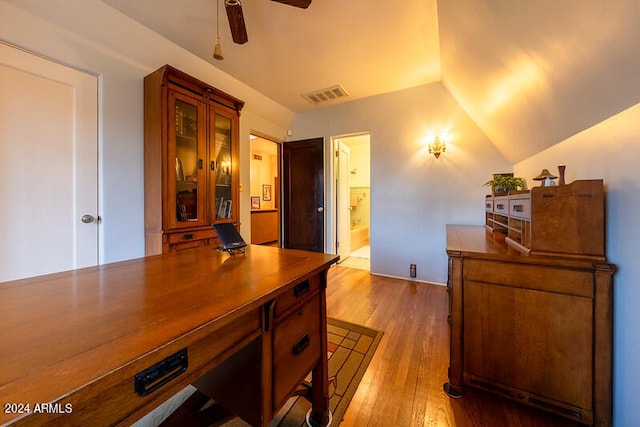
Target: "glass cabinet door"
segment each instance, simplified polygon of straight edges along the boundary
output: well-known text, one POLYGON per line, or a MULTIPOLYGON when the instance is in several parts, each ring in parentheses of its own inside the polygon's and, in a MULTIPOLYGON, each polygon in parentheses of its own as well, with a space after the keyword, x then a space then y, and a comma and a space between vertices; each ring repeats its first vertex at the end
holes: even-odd
POLYGON ((211 140, 212 149, 211 156, 212 162, 211 167, 213 188, 212 193, 215 197, 215 204, 211 204, 213 209, 212 216, 217 221, 232 221, 234 217, 233 194, 234 177, 235 165, 233 164, 232 139, 235 123, 231 114, 227 115, 217 110, 210 114, 211 122, 211 129, 213 129, 213 134, 211 140))
POLYGON ((172 93, 169 98, 169 109, 176 114, 170 116, 176 119, 169 122, 169 140, 168 149, 169 163, 175 170, 170 171, 168 181, 169 195, 168 205, 169 228, 179 228, 206 224, 205 209, 205 180, 204 165, 206 150, 206 105, 198 101, 177 93, 172 93))

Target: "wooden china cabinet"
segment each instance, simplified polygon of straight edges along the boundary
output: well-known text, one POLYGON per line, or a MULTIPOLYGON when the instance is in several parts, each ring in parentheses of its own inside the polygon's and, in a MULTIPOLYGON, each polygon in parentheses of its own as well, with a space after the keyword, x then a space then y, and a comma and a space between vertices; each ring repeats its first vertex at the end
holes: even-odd
POLYGON ((216 222, 230 222, 238 225, 239 175, 238 170, 239 118, 244 102, 225 93, 168 65, 167 64, 144 78, 144 104, 145 212, 145 236, 146 254, 151 255, 217 243, 217 235, 210 225, 216 222))

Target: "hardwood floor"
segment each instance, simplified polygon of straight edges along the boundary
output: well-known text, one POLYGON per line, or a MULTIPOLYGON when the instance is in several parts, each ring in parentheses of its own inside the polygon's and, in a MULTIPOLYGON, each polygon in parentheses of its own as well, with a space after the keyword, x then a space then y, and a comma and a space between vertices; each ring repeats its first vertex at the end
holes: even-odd
POLYGON ((446 287, 372 275, 368 271, 336 266, 330 269, 327 292, 327 314, 331 317, 364 325, 385 332, 382 340, 340 426, 394 426, 401 427, 438 426, 461 427, 473 426, 500 427, 574 427, 580 424, 483 392, 466 389, 462 399, 450 399, 441 388, 447 380, 448 354, 447 294, 446 287))

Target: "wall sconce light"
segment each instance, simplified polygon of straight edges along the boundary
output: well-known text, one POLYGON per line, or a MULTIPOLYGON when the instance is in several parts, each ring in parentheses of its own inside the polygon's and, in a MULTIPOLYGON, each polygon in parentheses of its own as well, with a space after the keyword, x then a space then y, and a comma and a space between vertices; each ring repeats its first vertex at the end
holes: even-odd
POLYGON ((221 172, 225 174, 229 174, 231 170, 231 165, 230 161, 223 161, 225 162, 221 162, 221 172))
POLYGON ((437 134, 433 140, 429 142, 428 146, 428 150, 430 154, 434 154, 435 158, 439 158, 440 154, 446 151, 446 142, 441 140, 439 136, 437 134))

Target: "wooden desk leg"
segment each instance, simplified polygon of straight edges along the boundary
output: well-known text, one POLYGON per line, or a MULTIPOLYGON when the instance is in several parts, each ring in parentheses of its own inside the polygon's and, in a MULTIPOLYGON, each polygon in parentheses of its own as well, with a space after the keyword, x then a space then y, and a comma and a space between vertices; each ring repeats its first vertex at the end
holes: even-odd
POLYGON ((323 360, 314 369, 312 374, 313 382, 311 393, 312 409, 307 421, 310 427, 324 427, 328 425, 331 419, 331 416, 329 408, 328 385, 326 371, 322 372, 326 368, 326 357, 324 361, 325 368, 322 368, 323 360))
POLYGON ((329 407, 328 374, 328 358, 327 333, 326 310, 326 294, 327 272, 326 270, 321 273, 321 279, 322 283, 320 291, 320 319, 319 319, 321 343, 321 355, 320 360, 314 368, 312 372, 312 382, 311 397, 312 409, 307 421, 311 427, 323 427, 328 425, 331 419, 329 407))

